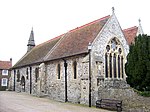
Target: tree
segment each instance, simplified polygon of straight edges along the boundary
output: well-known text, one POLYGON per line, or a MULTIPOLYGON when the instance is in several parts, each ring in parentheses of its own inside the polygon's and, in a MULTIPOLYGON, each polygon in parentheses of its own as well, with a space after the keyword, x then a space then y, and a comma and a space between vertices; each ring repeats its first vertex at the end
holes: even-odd
POLYGON ((125 66, 126 73, 128 77, 127 78, 127 83, 131 85, 130 86, 138 90, 143 91, 150 91, 150 36, 144 35, 140 35, 136 37, 135 40, 134 45, 133 43, 130 47, 129 53, 127 57, 127 62, 125 66))

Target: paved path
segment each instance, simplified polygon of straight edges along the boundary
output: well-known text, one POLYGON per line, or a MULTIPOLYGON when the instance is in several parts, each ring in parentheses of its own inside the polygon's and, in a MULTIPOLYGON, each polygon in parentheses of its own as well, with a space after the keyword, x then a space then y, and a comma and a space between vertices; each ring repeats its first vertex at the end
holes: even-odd
POLYGON ((7 91, 0 91, 0 112, 109 112, 111 111, 100 109, 98 109, 94 107, 89 108, 88 106, 78 105, 80 104, 64 103, 55 101, 45 98, 40 98, 24 93, 19 93, 7 91))

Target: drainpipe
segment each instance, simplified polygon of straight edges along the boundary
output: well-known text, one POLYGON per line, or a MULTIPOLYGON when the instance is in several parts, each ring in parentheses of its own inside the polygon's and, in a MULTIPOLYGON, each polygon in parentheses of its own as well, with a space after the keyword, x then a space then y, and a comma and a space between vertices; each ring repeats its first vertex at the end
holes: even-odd
POLYGON ((16 70, 14 70, 14 86, 13 91, 15 91, 15 80, 16 70))
POLYGON ((30 94, 32 94, 32 67, 30 67, 30 94))
POLYGON ((91 44, 90 42, 88 46, 89 58, 89 107, 91 107, 91 44))
POLYGON ((65 59, 63 59, 64 63, 65 71, 65 102, 67 102, 68 101, 67 96, 67 63, 65 59))

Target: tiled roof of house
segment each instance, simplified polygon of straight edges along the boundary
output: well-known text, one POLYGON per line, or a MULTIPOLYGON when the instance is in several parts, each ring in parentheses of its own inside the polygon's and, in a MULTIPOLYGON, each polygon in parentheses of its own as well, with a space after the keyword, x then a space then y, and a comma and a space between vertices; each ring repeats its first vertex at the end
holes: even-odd
POLYGON ((60 39, 63 35, 61 35, 57 37, 43 43, 36 46, 30 51, 25 54, 13 67, 14 68, 28 65, 36 63, 42 62, 44 58, 47 54, 55 45, 60 39))
POLYGON ((129 45, 131 45, 133 43, 137 33, 138 29, 138 28, 139 27, 136 26, 126 29, 123 30, 124 34, 129 45))
POLYGON ((92 22, 82 26, 75 29, 71 30, 67 33, 66 34, 59 44, 51 54, 50 53, 46 60, 46 61, 55 59, 62 58, 75 55, 85 53, 89 52, 88 51, 88 47, 89 41, 91 44, 101 30, 106 23, 110 17, 111 16, 107 16, 102 18, 101 18, 92 22))
POLYGON ((12 67, 12 62, 10 61, 0 61, 0 69, 8 69, 12 67))

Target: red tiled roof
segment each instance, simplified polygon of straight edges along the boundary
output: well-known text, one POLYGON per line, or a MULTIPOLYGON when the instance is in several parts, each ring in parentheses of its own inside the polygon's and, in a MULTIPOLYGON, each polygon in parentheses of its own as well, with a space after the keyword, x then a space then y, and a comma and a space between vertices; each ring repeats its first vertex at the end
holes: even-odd
POLYGON ((136 26, 126 29, 123 30, 124 34, 129 45, 131 45, 133 43, 137 33, 138 29, 138 28, 139 27, 136 26))
POLYGON ((69 31, 69 32, 64 35, 64 37, 59 44, 55 49, 48 57, 46 60, 46 61, 60 58, 71 56, 83 53, 87 53, 88 51, 88 47, 89 41, 91 44, 101 30, 110 17, 111 16, 107 16, 105 17, 104 17, 100 19, 96 20, 92 22, 77 28, 69 31))
POLYGON ((0 69, 8 69, 12 67, 12 62, 10 61, 0 61, 0 69))
POLYGON ((44 58, 47 54, 55 45, 60 39, 63 35, 61 35, 45 42, 34 47, 31 51, 27 52, 28 53, 24 55, 13 67, 14 68, 23 66, 32 64, 41 62, 45 59, 44 58))
POLYGON ((88 52, 88 50, 87 48, 90 41, 92 43, 93 41, 101 30, 110 17, 111 16, 107 16, 100 19, 96 20, 92 22, 77 28, 69 31, 69 32, 52 39, 48 41, 43 43, 36 46, 30 51, 21 58, 13 67, 14 68, 20 67, 24 66, 41 62, 46 61, 52 60, 64 57, 75 55, 88 52))

